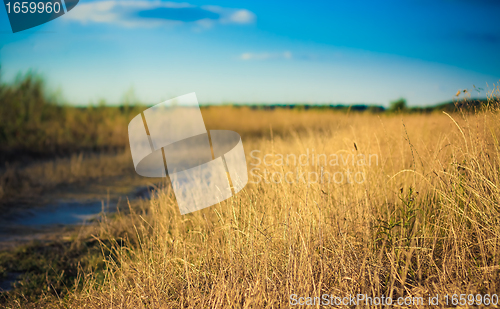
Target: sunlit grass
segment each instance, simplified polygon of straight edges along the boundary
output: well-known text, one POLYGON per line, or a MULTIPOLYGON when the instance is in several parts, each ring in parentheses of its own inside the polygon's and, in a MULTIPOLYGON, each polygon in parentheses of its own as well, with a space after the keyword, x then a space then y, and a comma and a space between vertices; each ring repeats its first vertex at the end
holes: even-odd
MULTIPOLYGON (((302 114, 304 125, 309 117, 312 129, 288 130, 283 114, 275 113, 264 122, 260 116, 253 119, 261 125, 261 137, 245 139, 244 145, 249 163, 251 150, 261 150, 260 155, 278 153, 300 155, 310 148, 319 153, 378 154, 379 165, 349 167, 363 170, 367 178, 362 184, 294 183, 268 183, 250 184, 234 197, 212 207, 180 217, 173 193, 168 187, 159 189, 152 200, 130 214, 103 222, 98 238, 115 244, 104 247, 111 252, 105 259, 107 266, 104 282, 95 282, 90 272, 84 284, 60 303, 91 308, 113 307, 140 308, 288 308, 291 294, 307 296, 363 294, 392 297, 463 293, 498 294, 500 261, 499 154, 499 118, 496 111, 486 111, 472 115, 453 114, 379 116, 358 114, 302 114), (281 129, 281 134, 270 133, 274 127, 281 129)), ((270 171, 292 172, 297 166, 269 166, 270 171)), ((307 171, 317 171, 321 166, 298 166, 307 171)), ((242 126, 254 126, 250 117, 240 122, 242 126)), ((229 120, 228 127, 237 130, 237 124, 229 120)), ((227 110, 226 119, 236 118, 227 110)))
MULTIPOLYGON (((202 110, 207 129, 233 129, 242 135, 249 169, 255 168, 256 160, 251 153, 263 160, 265 155, 292 154, 297 157, 313 150, 316 154, 377 155, 377 164, 365 165, 352 164, 262 165, 252 173, 262 176, 265 168, 268 174, 339 172, 363 172, 364 182, 339 183, 296 181, 289 183, 269 180, 248 184, 243 191, 221 203, 185 216, 180 216, 173 192, 167 183, 157 188, 152 200, 130 205, 130 211, 105 218, 100 222, 99 231, 89 238, 99 242, 102 254, 86 267, 81 267, 73 285, 53 289, 49 281, 34 307, 137 308, 283 308, 289 306, 290 295, 307 296, 363 294, 392 297, 467 294, 498 294, 500 290, 500 161, 498 93, 491 93, 488 107, 472 112, 417 114, 379 114, 277 109, 273 111, 225 107, 210 107, 202 110)), ((116 169, 116 176, 131 168, 130 156, 126 152, 115 158, 99 155, 83 159, 79 155, 21 169, 26 178, 55 184, 102 176, 103 171, 116 169)), ((88 128, 91 133, 114 128, 107 138, 119 136, 117 143, 126 147, 126 120, 120 120, 99 128, 88 128)), ((19 295, 8 300, 9 306, 27 308, 27 298, 19 295)), ((83 124, 96 123, 93 117, 83 124)))

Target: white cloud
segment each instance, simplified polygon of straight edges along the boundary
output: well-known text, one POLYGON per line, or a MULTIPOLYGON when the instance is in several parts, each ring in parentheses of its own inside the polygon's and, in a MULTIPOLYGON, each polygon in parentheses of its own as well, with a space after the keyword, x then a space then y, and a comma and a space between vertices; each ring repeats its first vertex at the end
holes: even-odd
POLYGON ((208 5, 201 7, 207 10, 221 15, 220 23, 229 23, 246 24, 253 23, 256 18, 255 14, 245 9, 233 9, 210 5, 208 5))
POLYGON ((217 6, 203 6, 201 7, 187 3, 178 3, 163 1, 122 1, 110 0, 81 3, 69 13, 65 15, 65 19, 82 23, 82 24, 95 23, 104 23, 113 24, 126 27, 155 27, 163 25, 190 23, 194 23, 204 28, 211 27, 214 23, 229 24, 247 24, 255 22, 255 15, 251 12, 245 9, 239 9, 225 8, 217 6), (145 12, 149 14, 142 14, 145 12))
POLYGON ((246 23, 250 23, 254 21, 255 17, 255 15, 251 12, 245 9, 240 9, 242 10, 237 10, 237 11, 230 15, 230 20, 236 23, 242 23, 242 24, 246 23))
POLYGON ((249 52, 241 54, 239 58, 242 60, 258 60, 279 59, 292 59, 292 54, 289 50, 284 52, 278 53, 267 53, 269 52, 262 53, 251 53, 249 52))

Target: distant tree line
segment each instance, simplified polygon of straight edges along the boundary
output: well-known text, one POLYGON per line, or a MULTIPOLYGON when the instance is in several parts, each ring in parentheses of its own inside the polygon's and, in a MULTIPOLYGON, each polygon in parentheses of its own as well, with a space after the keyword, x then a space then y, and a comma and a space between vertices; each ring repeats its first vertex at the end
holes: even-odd
POLYGON ((252 109, 274 110, 280 108, 298 110, 332 110, 346 112, 350 112, 389 113, 428 113, 444 111, 448 112, 467 111, 475 111, 483 107, 494 105, 498 103, 488 99, 472 99, 452 101, 442 103, 431 106, 420 107, 420 106, 409 107, 405 99, 401 98, 390 103, 388 108, 380 105, 362 104, 347 105, 339 104, 282 104, 278 103, 272 104, 251 104, 231 105, 235 107, 248 106, 252 109))

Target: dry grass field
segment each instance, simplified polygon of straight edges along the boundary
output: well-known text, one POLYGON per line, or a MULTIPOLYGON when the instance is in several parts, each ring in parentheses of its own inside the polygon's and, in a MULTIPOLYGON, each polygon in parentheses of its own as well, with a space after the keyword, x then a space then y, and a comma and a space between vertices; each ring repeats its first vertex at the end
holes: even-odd
POLYGON ((500 292, 500 151, 500 119, 496 110, 487 110, 471 114, 389 115, 345 114, 325 112, 255 111, 240 109, 214 110, 204 111, 208 129, 214 128, 213 124, 242 133, 249 169, 255 168, 246 188, 234 197, 212 207, 180 217, 173 193, 167 185, 156 190, 154 198, 130 209, 130 213, 103 220, 94 237, 101 242, 105 268, 97 275, 90 269, 82 269, 77 284, 60 299, 47 292, 46 307, 117 308, 282 308, 291 306, 292 297, 320 297, 325 294, 343 297, 358 294, 390 297, 394 300, 402 296, 421 297, 427 302, 428 295, 477 294, 494 294, 500 292), (309 153, 310 160, 314 154, 343 155, 337 164, 324 160, 276 163, 281 155, 291 157, 309 153), (321 181, 310 175, 345 173, 359 177, 321 181), (371 164, 357 160, 364 155, 373 157, 371 164), (278 180, 289 171, 294 175, 286 181, 278 180), (268 154, 266 163, 256 164, 268 154), (213 120, 220 116, 228 122, 213 120), (342 160, 354 157, 356 162, 342 160))
MULTIPOLYGON (((361 294, 390 297, 395 301, 400 297, 422 298, 427 305, 429 296, 440 296, 439 307, 446 307, 444 296, 456 294, 500 294, 500 115, 497 108, 498 99, 492 94, 489 106, 475 112, 408 114, 343 113, 330 111, 254 110, 247 108, 215 107, 203 109, 207 129, 227 129, 239 132, 242 137, 248 165, 250 183, 238 194, 219 204, 184 216, 180 215, 173 193, 167 181, 157 187, 151 199, 129 204, 129 210, 101 220, 97 229, 82 237, 97 242, 101 251, 86 267, 78 267, 78 275, 73 284, 63 288, 64 292, 54 292, 55 282, 48 282, 37 301, 28 304, 22 295, 8 299, 6 307, 85 308, 288 308, 300 297, 321 297, 325 294, 340 297, 361 294)), ((69 181, 75 177, 97 177, 104 166, 117 166, 113 169, 130 170, 130 156, 125 150, 114 164, 110 158, 72 159, 30 167, 33 178, 69 181)))

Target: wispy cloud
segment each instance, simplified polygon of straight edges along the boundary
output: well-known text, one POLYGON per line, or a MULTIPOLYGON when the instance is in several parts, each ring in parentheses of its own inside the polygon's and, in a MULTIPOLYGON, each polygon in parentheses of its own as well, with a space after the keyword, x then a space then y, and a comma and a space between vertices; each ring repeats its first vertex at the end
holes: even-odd
POLYGON ((187 3, 178 3, 162 1, 95 1, 97 2, 80 3, 76 9, 72 10, 71 14, 67 14, 66 19, 76 21, 83 24, 92 23, 104 23, 113 24, 126 27, 154 27, 169 24, 195 23, 205 27, 209 27, 216 23, 227 24, 247 24, 255 22, 255 15, 251 12, 245 9, 226 8, 217 6, 198 6, 187 3))
POLYGON ((259 60, 280 59, 292 59, 292 54, 289 50, 284 52, 276 53, 270 53, 266 52, 262 53, 253 53, 249 52, 241 54, 239 58, 242 60, 259 60))

